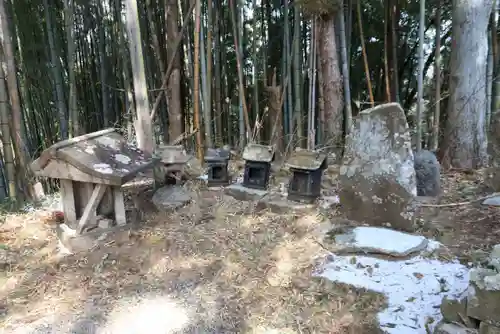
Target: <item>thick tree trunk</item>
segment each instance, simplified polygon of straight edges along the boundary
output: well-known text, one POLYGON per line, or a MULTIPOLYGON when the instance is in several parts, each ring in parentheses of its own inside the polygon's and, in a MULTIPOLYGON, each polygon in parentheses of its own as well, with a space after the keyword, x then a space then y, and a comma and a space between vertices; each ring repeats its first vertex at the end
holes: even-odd
POLYGON ((133 78, 137 117, 135 125, 138 147, 149 153, 153 153, 154 145, 152 130, 152 121, 151 121, 145 69, 142 49, 138 10, 136 0, 126 0, 126 11, 127 29, 129 40, 129 50, 131 59, 132 69, 134 74, 133 78))
POLYGON ((168 50, 168 54, 167 59, 169 60, 175 57, 173 68, 168 81, 167 95, 169 119, 169 136, 170 140, 177 138, 183 133, 182 109, 181 102, 181 65, 179 52, 176 52, 175 45, 179 34, 178 27, 178 9, 176 0, 169 0, 165 11, 166 15, 166 26, 168 50))
POLYGON ((319 29, 319 41, 321 41, 318 46, 321 60, 319 70, 322 71, 325 115, 325 133, 324 144, 329 147, 332 147, 336 153, 340 153, 342 149, 343 127, 343 103, 342 80, 339 63, 337 48, 335 42, 335 33, 334 16, 330 17, 322 17, 318 19, 319 29))
POLYGON ((451 54, 450 94, 448 116, 446 127, 445 163, 458 168, 470 169, 482 166, 487 163, 487 142, 485 122, 486 100, 486 67, 488 51, 487 29, 489 16, 492 9, 493 0, 481 0, 473 2, 465 0, 453 0, 453 17, 452 38, 453 44, 451 54))

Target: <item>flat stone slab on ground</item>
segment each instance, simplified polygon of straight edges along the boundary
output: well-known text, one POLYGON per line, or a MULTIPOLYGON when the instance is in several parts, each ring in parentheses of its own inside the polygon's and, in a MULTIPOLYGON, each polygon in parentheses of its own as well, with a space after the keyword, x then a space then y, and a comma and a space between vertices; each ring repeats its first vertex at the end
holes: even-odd
POLYGON ((225 194, 231 196, 237 200, 244 201, 257 201, 261 199, 268 194, 269 191, 256 189, 248 188, 239 183, 235 183, 225 188, 225 194))
POLYGON ((278 194, 270 194, 260 199, 257 205, 257 210, 268 209, 275 213, 280 214, 288 213, 291 211, 307 211, 311 210, 315 208, 315 204, 309 204, 301 203, 289 200, 285 197, 278 194))
POLYGON ((335 235, 335 242, 337 247, 334 252, 346 252, 375 253, 389 255, 399 257, 404 257, 416 252, 426 249, 429 240, 422 236, 417 236, 384 228, 374 227, 357 227, 347 231, 346 233, 335 235))
POLYGON ((494 196, 496 197, 492 197, 485 199, 482 203, 483 205, 496 206, 500 206, 500 196, 494 196))
POLYGON ((191 201, 192 197, 190 193, 182 187, 178 186, 165 186, 158 189, 153 196, 152 200, 154 204, 158 210, 172 210, 183 206, 191 201))

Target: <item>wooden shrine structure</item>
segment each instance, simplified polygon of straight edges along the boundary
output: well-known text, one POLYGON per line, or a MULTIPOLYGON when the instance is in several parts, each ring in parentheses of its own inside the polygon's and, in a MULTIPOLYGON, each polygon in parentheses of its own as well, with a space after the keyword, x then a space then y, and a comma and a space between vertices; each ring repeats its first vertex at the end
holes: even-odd
POLYGON ((31 167, 36 176, 60 179, 64 215, 66 225, 78 234, 94 229, 98 224, 97 217, 101 216, 113 220, 115 225, 122 226, 127 223, 124 196, 121 186, 127 182, 135 178, 138 173, 154 167, 158 160, 127 142, 116 130, 111 128, 62 141, 55 144, 43 151, 38 159, 33 162, 31 167))

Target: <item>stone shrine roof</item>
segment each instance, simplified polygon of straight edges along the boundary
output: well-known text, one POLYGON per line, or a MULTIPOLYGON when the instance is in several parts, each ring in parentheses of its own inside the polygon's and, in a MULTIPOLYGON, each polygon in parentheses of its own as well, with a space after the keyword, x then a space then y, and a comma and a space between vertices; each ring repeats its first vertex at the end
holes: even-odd
POLYGON ((326 161, 327 155, 324 153, 306 150, 295 150, 292 154, 288 160, 287 159, 286 166, 290 168, 314 171, 318 169, 322 167, 322 166, 326 166, 326 161))
POLYGON ((182 145, 160 145, 156 151, 161 160, 165 164, 184 164, 191 159, 191 156, 187 154, 187 153, 182 145))
POLYGON ((243 152, 243 156, 242 156, 245 161, 252 161, 269 163, 273 161, 275 155, 275 151, 273 146, 269 146, 257 144, 248 144, 245 148, 243 152))
POLYGON ((70 179, 75 181, 101 183, 116 185, 121 185, 131 180, 140 172, 152 167, 158 161, 149 154, 130 144, 114 129, 111 128, 76 137, 56 143, 42 152, 39 158, 32 163, 31 167, 35 175, 59 179, 70 179))

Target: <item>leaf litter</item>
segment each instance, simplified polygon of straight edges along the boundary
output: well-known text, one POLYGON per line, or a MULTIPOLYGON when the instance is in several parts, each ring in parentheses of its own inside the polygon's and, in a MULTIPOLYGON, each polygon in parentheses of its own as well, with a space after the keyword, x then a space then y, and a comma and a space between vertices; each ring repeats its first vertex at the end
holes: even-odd
POLYGON ((175 212, 146 214, 141 229, 114 233, 90 252, 67 255, 61 253, 53 227, 51 210, 39 210, 7 217, 0 234, 13 257, 3 273, 0 295, 0 310, 4 309, 0 326, 5 333, 200 333, 379 333, 375 313, 386 304, 383 295, 310 276, 318 261, 326 252, 316 241, 313 232, 324 219, 316 214, 306 217, 279 215, 264 211, 256 212, 252 204, 239 202, 224 196, 221 191, 192 188, 196 198, 191 204, 175 212))
MULTIPOLYGON (((257 212, 251 204, 235 201, 222 195, 222 191, 194 188, 196 198, 190 205, 174 213, 147 213, 139 230, 115 233, 92 252, 67 255, 61 254, 52 224, 52 210, 33 210, 25 214, 8 215, 0 229, 1 254, 0 312, 1 328, 6 333, 121 333, 154 332, 155 327, 163 333, 381 333, 378 322, 390 324, 396 321, 381 318, 385 311, 393 315, 402 314, 384 288, 378 284, 386 278, 379 258, 377 269, 371 257, 336 257, 341 266, 372 267, 367 276, 358 276, 359 284, 310 274, 318 267, 327 270, 332 263, 323 263, 328 251, 321 246, 314 234, 325 219, 337 216, 335 208, 327 209, 323 216, 314 214, 303 217, 257 212), (374 281, 378 274, 380 282, 374 281)), ((498 221, 499 209, 472 205, 459 208, 425 208, 421 214, 422 223, 421 234, 436 238, 450 248, 452 253, 446 256, 451 264, 454 254, 466 264, 476 249, 486 249, 499 240, 500 231, 491 223, 498 221)), ((457 172, 443 176, 445 191, 442 202, 469 200, 486 193, 477 179, 457 172)), ((400 286, 420 284, 433 276, 423 268, 412 268, 400 282, 400 286)), ((328 184, 327 196, 334 195, 335 177, 327 176, 324 183, 328 184)), ((408 297, 402 304, 415 303, 415 297, 408 297)), ((432 282, 430 290, 438 287, 432 282)), ((281 186, 280 179, 273 182, 281 186)))

